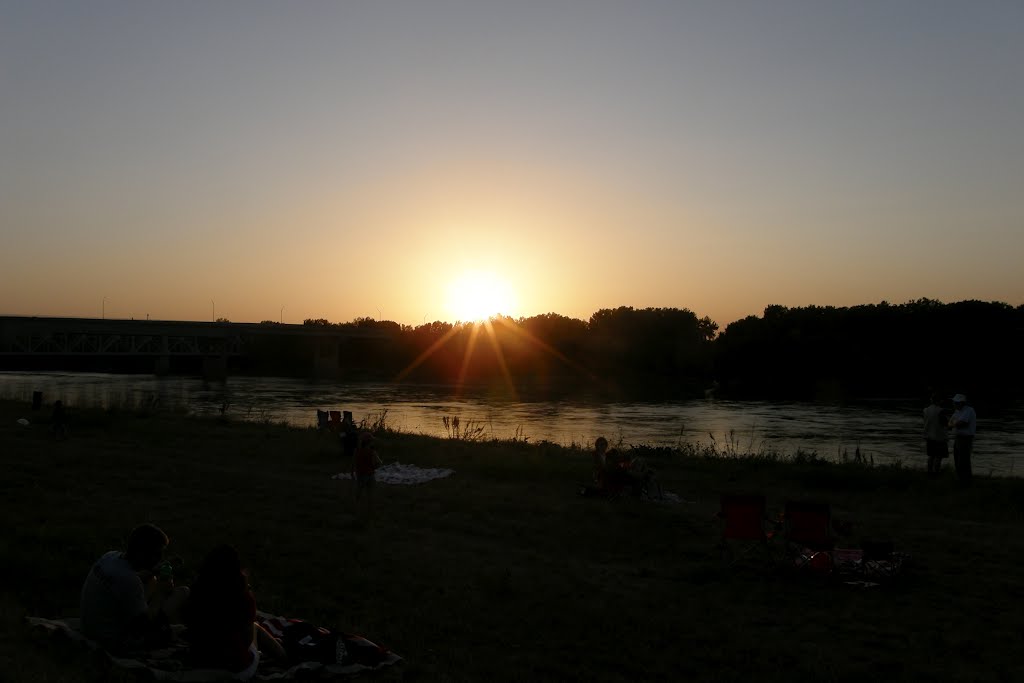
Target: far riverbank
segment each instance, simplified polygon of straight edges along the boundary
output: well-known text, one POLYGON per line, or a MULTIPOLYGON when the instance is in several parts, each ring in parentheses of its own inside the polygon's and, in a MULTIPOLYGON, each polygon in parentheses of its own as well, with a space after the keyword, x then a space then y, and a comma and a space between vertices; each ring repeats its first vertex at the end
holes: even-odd
MULTIPOLYGON (((591 444, 598 435, 617 443, 669 447, 692 445, 710 448, 719 453, 813 454, 824 460, 862 459, 880 464, 900 463, 911 468, 924 468, 920 405, 912 401, 878 400, 847 404, 706 399, 670 401, 607 401, 585 396, 540 400, 436 385, 322 381, 287 378, 232 377, 223 382, 208 382, 192 377, 51 372, 27 373, 0 372, 0 398, 27 402, 40 390, 47 407, 59 398, 72 407, 112 410, 176 411, 199 416, 224 416, 260 422, 281 422, 301 428, 315 424, 317 410, 351 410, 356 420, 372 423, 382 418, 394 430, 431 436, 449 436, 443 418, 460 417, 460 430, 470 430, 477 438, 515 439, 569 446, 591 444)), ((1015 406, 994 414, 979 408, 979 433, 974 462, 977 473, 1024 476, 1024 406, 1015 406)))

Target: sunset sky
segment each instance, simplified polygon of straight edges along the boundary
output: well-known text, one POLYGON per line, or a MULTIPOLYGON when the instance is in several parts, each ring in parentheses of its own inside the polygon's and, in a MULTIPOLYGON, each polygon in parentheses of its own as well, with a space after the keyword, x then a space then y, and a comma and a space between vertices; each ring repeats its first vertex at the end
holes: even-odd
POLYGON ((519 317, 549 312, 585 319, 598 309, 622 306, 688 308, 724 325, 774 304, 793 306, 974 299, 1024 303, 1024 7, 1020 0, 734 1, 475 0, 208 2, 0 0, 0 314, 237 321, 379 318, 411 325, 499 312, 519 317))

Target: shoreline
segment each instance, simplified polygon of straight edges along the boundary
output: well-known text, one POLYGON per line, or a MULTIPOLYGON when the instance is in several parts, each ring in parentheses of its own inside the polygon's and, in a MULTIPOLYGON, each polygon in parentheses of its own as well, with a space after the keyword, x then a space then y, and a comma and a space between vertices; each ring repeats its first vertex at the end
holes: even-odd
POLYGON ((91 681, 88 662, 31 641, 19 619, 74 615, 83 574, 100 553, 118 546, 132 525, 147 520, 161 525, 173 540, 168 551, 183 558, 183 582, 211 546, 229 539, 247 562, 260 609, 366 635, 406 659, 391 675, 426 680, 746 680, 790 681, 795 674, 814 680, 861 678, 889 670, 900 680, 1009 680, 1024 675, 1024 665, 1014 655, 1019 623, 1015 598, 1024 584, 1024 482, 1014 478, 978 477, 971 489, 959 490, 950 471, 934 482, 917 470, 737 458, 667 457, 645 452, 663 487, 693 504, 667 505, 587 499, 576 494, 590 472, 589 452, 548 444, 474 442, 381 432, 377 442, 383 461, 454 469, 452 476, 412 486, 377 486, 372 518, 360 522, 351 512, 351 487, 330 477, 346 467, 336 443, 312 429, 171 414, 93 413, 63 442, 45 430, 19 428, 8 403, 0 403, 0 436, 6 523, 0 531, 0 550, 5 554, 1 652, 17 663, 13 680, 91 681), (862 590, 751 567, 728 569, 718 557, 718 497, 722 492, 763 492, 774 514, 790 499, 823 499, 836 517, 853 522, 850 545, 885 537, 915 559, 894 585, 862 590), (607 647, 610 633, 628 634, 629 656, 607 647), (829 651, 829 658, 809 656, 810 651, 829 651))

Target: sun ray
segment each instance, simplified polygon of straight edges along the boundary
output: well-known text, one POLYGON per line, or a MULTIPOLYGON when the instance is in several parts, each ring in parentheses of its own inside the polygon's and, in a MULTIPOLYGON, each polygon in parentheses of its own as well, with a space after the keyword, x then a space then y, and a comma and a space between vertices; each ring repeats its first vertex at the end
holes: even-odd
POLYGON ((578 363, 572 360, 559 351, 530 332, 514 322, 504 318, 497 318, 492 321, 505 329, 518 336, 537 346, 554 357, 562 361, 572 368, 576 370, 590 379, 597 379, 595 375, 586 368, 578 363))
POLYGON ((425 350, 411 363, 405 368, 395 377, 395 381, 400 381, 404 378, 452 338, 460 330, 459 326, 454 326, 425 350))
POLYGON ((505 379, 511 396, 513 400, 518 400, 517 392, 513 381, 505 360, 504 354, 496 335, 491 320, 489 319, 482 322, 488 334, 492 346, 496 355, 500 368, 505 379))
POLYGON ((457 387, 461 388, 464 383, 466 374, 474 351, 481 327, 479 323, 474 323, 470 335, 464 355, 458 379, 457 387))
POLYGON ((496 316, 470 325, 456 324, 441 337, 434 342, 395 377, 395 382, 403 379, 451 340, 454 336, 469 329, 470 336, 467 342, 456 383, 457 392, 464 384, 478 343, 481 330, 486 332, 503 378, 512 397, 516 398, 518 394, 498 335, 495 328, 499 327, 535 346, 542 351, 561 361, 584 376, 592 380, 597 380, 596 376, 587 369, 521 326, 516 321, 504 316, 496 316))

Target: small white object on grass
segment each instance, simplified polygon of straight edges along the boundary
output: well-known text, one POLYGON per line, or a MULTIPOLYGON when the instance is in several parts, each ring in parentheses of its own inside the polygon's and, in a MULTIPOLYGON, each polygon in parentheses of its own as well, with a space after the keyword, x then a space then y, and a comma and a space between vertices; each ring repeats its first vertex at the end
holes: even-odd
POLYGON ((19 418, 17 421, 18 424, 22 426, 26 427, 30 425, 30 422, 25 418, 19 418))

